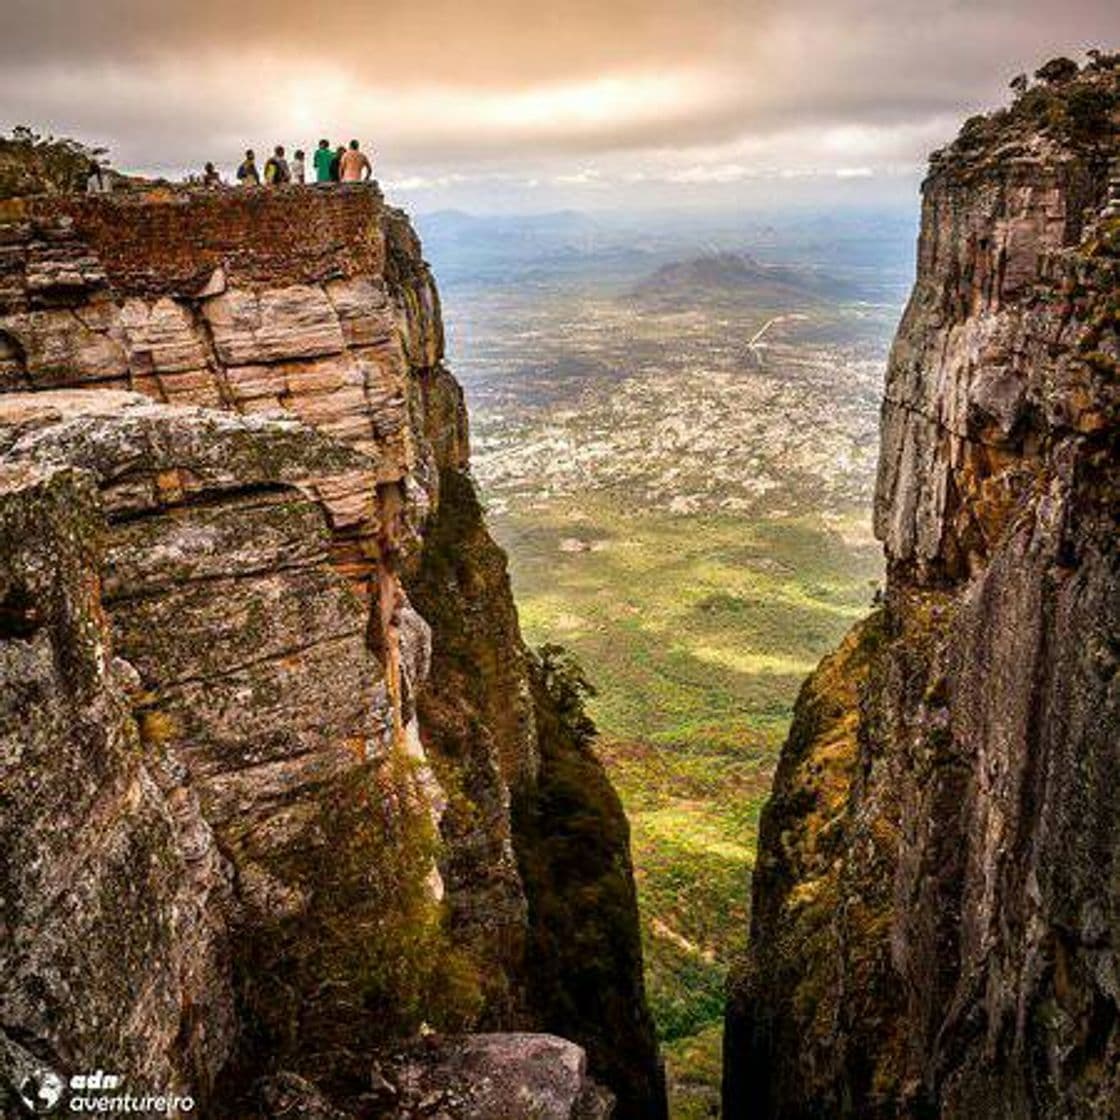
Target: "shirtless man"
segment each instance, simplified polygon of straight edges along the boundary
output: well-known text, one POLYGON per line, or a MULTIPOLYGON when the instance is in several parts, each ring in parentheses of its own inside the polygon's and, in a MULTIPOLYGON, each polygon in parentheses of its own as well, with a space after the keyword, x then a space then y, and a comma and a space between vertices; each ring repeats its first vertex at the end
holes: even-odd
POLYGON ((358 139, 350 140, 349 149, 341 156, 339 168, 341 182, 355 182, 368 181, 372 176, 372 167, 365 154, 360 151, 358 139))

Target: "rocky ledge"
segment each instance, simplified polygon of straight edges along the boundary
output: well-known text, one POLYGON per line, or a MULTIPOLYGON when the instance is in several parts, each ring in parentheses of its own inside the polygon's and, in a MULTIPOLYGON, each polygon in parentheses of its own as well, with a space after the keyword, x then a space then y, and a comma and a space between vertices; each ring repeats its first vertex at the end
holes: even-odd
POLYGON ((299 1083, 341 1108, 374 1053, 396 1053, 420 1028, 550 1031, 570 1039, 533 1057, 584 1094, 582 1060, 617 1099, 617 1116, 659 1116, 664 1105, 657 1056, 645 1003, 626 822, 605 775, 522 645, 502 554, 488 536, 468 473, 467 423, 460 389, 443 364, 438 295, 408 222, 372 188, 293 189, 227 192, 158 189, 100 198, 57 196, 0 201, 0 644, 3 831, 0 1027, 5 1052, 64 1074, 116 1067, 137 1087, 191 1093, 212 1114, 247 1115, 262 1102, 255 1085, 299 1083))

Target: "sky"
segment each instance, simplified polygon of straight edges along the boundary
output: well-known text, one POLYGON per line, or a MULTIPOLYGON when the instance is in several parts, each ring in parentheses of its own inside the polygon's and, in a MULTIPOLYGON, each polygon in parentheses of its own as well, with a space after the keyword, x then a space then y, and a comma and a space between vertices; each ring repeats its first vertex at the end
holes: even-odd
POLYGON ((1059 53, 1080 58, 1086 48, 1120 49, 1120 2, 1106 0, 532 0, 0 0, 0 129, 20 124, 109 146, 114 167, 178 178, 211 159, 229 176, 246 146, 265 152, 278 142, 312 151, 320 135, 337 142, 357 137, 374 156, 377 175, 390 197, 423 212, 450 206, 478 211, 729 206, 761 201, 870 200, 912 196, 929 152, 952 138, 965 116, 1006 102, 1008 80, 1059 53))

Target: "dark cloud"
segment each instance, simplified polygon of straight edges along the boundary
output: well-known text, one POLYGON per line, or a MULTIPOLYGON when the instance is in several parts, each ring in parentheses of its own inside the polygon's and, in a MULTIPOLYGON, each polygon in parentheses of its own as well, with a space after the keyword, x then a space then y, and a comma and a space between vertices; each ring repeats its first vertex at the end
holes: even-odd
POLYGON ((80 61, 93 57, 129 62, 194 52, 200 57, 246 46, 284 56, 337 63, 399 82, 441 81, 483 86, 585 76, 619 63, 646 65, 669 64, 706 55, 749 9, 752 20, 765 19, 769 4, 724 0, 700 5, 683 0, 565 0, 561 3, 532 0, 360 0, 296 3, 289 0, 193 0, 189 3, 146 0, 8 0, 0 60, 80 61))

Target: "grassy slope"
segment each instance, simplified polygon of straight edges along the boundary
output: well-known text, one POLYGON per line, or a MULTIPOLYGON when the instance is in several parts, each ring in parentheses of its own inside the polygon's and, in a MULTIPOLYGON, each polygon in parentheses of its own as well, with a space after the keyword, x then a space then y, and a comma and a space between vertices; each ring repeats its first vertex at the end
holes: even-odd
POLYGON ((819 659, 867 609, 880 571, 879 554, 857 515, 825 524, 812 518, 759 521, 723 515, 682 517, 626 509, 600 497, 580 505, 555 501, 490 520, 509 553, 523 630, 530 644, 556 640, 577 652, 600 691, 592 709, 602 733, 599 747, 630 815, 641 910, 648 988, 673 1081, 673 1113, 678 1118, 706 1115, 718 1096, 720 1026, 726 970, 747 926, 746 914, 758 816, 798 686, 819 659))

